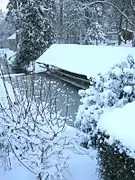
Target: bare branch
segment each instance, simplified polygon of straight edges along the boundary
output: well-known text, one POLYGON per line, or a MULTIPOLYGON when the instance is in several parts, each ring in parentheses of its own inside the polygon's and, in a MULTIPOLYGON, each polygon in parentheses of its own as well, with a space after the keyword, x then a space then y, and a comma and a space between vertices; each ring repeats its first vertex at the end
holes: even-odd
POLYGON ((37 175, 37 174, 24 164, 18 157, 15 152, 13 147, 12 146, 11 142, 8 140, 13 153, 19 162, 28 170, 35 175, 37 175))
POLYGON ((107 1, 95 1, 97 2, 86 3, 84 4, 80 2, 78 2, 79 4, 85 7, 88 7, 93 6, 97 4, 109 4, 107 5, 111 6, 119 12, 129 23, 131 25, 135 28, 135 24, 129 19, 127 15, 123 12, 115 5, 107 1))
POLYGON ((133 4, 133 0, 130 0, 130 4, 132 9, 135 15, 135 5, 133 4))

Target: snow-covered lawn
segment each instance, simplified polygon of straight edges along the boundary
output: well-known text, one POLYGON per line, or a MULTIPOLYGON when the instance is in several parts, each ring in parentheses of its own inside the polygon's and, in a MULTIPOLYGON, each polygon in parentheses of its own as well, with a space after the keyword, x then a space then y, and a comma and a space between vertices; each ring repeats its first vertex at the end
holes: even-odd
POLYGON ((115 64, 120 62, 126 59, 128 55, 132 55, 135 59, 135 48, 127 47, 106 46, 83 45, 68 44, 54 44, 43 54, 37 59, 37 62, 44 63, 51 65, 73 72, 80 74, 86 75, 88 78, 96 75, 100 73, 107 73, 110 68, 115 64))

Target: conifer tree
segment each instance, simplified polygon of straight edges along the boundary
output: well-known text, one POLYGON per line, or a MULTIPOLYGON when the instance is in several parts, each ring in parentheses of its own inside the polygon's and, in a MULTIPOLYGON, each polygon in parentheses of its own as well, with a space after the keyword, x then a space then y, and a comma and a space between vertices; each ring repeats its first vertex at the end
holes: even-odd
POLYGON ((18 43, 17 54, 15 64, 15 66, 19 67, 23 67, 23 66, 28 64, 32 61, 35 61, 50 45, 54 42, 54 38, 53 23, 52 23, 55 19, 55 4, 54 0, 17 0, 15 4, 15 0, 10 0, 8 7, 9 11, 8 12, 8 17, 12 18, 16 24, 16 30, 18 30, 18 43), (15 18, 18 17, 17 19, 15 18))
POLYGON ((54 40, 54 36, 52 24, 52 21, 55 17, 54 8, 55 10, 54 1, 52 0, 45 0, 47 1, 41 0, 35 0, 31 1, 27 1, 27 3, 22 3, 22 12, 23 16, 22 23, 22 28, 20 31, 20 37, 18 55, 17 59, 20 65, 25 64, 35 60, 52 44, 54 40))

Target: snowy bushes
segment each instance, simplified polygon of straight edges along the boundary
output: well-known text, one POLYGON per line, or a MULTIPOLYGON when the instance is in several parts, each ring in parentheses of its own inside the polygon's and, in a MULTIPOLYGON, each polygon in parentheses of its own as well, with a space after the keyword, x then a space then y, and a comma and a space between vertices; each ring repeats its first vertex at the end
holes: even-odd
MULTIPOLYGON (((65 135, 64 132, 66 127, 66 123, 68 118, 66 113, 63 118, 60 111, 58 113, 57 106, 57 90, 52 91, 50 82, 43 81, 43 79, 40 79, 38 91, 35 87, 34 75, 28 78, 26 77, 24 84, 18 85, 18 81, 14 81, 10 76, 9 80, 12 86, 10 90, 6 92, 6 97, 2 102, 0 99, 0 129, 2 136, 0 139, 1 142, 3 140, 5 145, 2 149, 8 147, 8 152, 13 153, 13 154, 21 164, 36 176, 38 180, 65 179, 65 173, 67 174, 67 163, 68 157, 63 156, 63 150, 67 149, 73 145, 70 138, 65 135), (9 91, 12 91, 14 97, 10 97, 9 91), (15 88, 16 85, 18 89, 15 88)), ((4 76, 2 76, 5 89, 7 89, 4 76)))
POLYGON ((85 91, 81 90, 79 93, 82 98, 81 100, 82 104, 79 108, 75 124, 80 130, 86 133, 86 136, 81 143, 84 147, 88 148, 91 146, 98 149, 99 154, 98 159, 99 157, 99 164, 101 167, 100 172, 103 179, 107 180, 122 179, 126 179, 131 180, 135 178, 134 173, 131 171, 134 169, 135 165, 134 159, 128 156, 127 147, 121 146, 117 140, 111 144, 109 143, 109 139, 111 139, 110 134, 103 131, 99 128, 98 123, 102 115, 105 111, 124 106, 129 103, 135 100, 135 63, 132 57, 130 55, 127 60, 123 61, 119 64, 117 64, 111 68, 108 74, 100 74, 95 78, 93 79, 94 85, 85 91), (127 176, 127 171, 129 171, 127 176))
POLYGON ((132 179, 130 180, 135 179, 135 170, 134 172, 135 166, 135 145, 134 141, 135 137, 134 129, 135 125, 134 117, 135 101, 133 102, 128 104, 121 108, 117 108, 109 110, 105 112, 104 113, 100 119, 98 123, 98 128, 103 132, 110 135, 110 138, 100 141, 100 144, 96 145, 99 147, 99 163, 101 168, 100 169, 100 173, 104 180, 105 179, 132 179))
POLYGON ((102 180, 134 180, 135 178, 135 159, 127 155, 129 151, 129 150, 122 145, 119 141, 115 141, 113 144, 103 143, 101 147, 101 145, 99 146, 98 157, 99 170, 99 174, 102 180))

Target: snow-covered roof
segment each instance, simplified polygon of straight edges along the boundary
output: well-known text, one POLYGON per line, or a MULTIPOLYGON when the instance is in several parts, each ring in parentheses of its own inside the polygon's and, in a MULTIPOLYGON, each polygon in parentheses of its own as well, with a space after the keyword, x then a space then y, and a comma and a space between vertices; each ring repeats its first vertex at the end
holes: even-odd
POLYGON ((16 33, 12 34, 14 35, 12 35, 7 39, 16 39, 16 33))
POLYGON ((106 73, 109 69, 111 67, 115 64, 126 59, 128 55, 132 55, 135 59, 135 48, 127 47, 121 47, 103 46, 85 45, 65 44, 53 44, 50 48, 45 51, 37 60, 37 62, 44 63, 51 65, 53 65, 59 68, 72 72, 85 75, 89 78, 94 76, 100 73, 106 73))
POLYGON ((135 106, 135 102, 131 102, 133 103, 129 103, 122 108, 118 108, 109 110, 107 111, 102 115, 100 121, 99 119, 98 127, 103 130, 107 131, 107 132, 111 137, 111 142, 114 140, 120 140, 124 146, 125 146, 131 150, 131 154, 128 154, 135 158, 135 154, 133 153, 135 150, 135 119, 134 114, 135 106))

